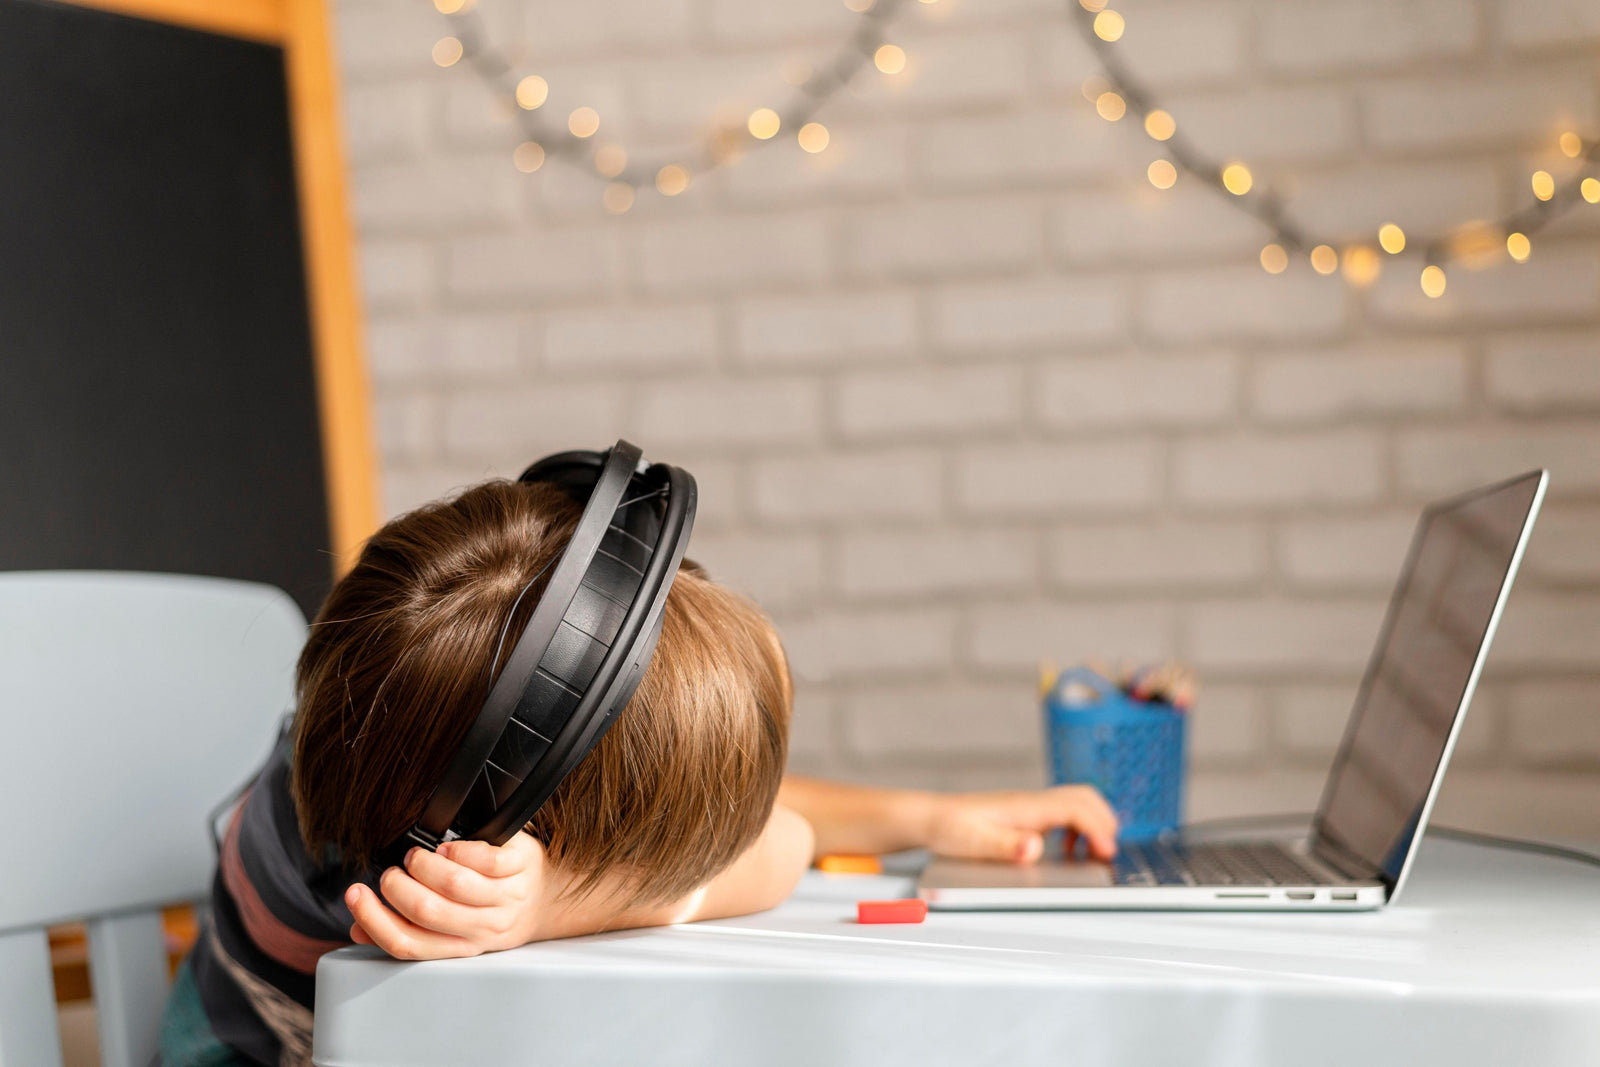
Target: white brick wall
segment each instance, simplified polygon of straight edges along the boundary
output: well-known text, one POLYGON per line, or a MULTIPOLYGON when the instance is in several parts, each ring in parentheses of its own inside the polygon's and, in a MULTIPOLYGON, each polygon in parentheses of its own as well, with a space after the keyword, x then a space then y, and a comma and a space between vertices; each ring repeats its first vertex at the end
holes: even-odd
MULTIPOLYGON (((1376 286, 1361 292, 1298 261, 1279 277, 1256 265, 1265 231, 1187 175, 1164 193, 1143 178, 1157 150, 1132 121, 1103 123, 1079 91, 1094 57, 1047 0, 950 0, 908 5, 889 34, 911 57, 904 75, 864 74, 822 110, 834 143, 820 156, 798 151, 790 131, 670 200, 645 190, 626 216, 603 212, 594 175, 554 157, 534 176, 511 167, 514 126, 465 65, 441 72, 427 54, 446 26, 427 3, 338 0, 345 107, 387 510, 397 511, 561 447, 595 447, 622 433, 695 471, 702 493, 692 555, 775 614, 800 685, 793 738, 797 764, 813 771, 905 784, 1028 785, 1042 767, 1032 692, 1037 661, 1182 655, 1203 679, 1192 735, 1202 806, 1303 805, 1339 734, 1421 502, 1538 465, 1553 470, 1552 494, 1460 749, 1464 768, 1554 832, 1599 832, 1600 764, 1600 215, 1586 204, 1536 238, 1527 264, 1452 265, 1442 300, 1420 293, 1415 255, 1385 259, 1376 286)), ((1553 142, 1562 128, 1600 139, 1593 55, 1600 19, 1592 0, 1120 1, 1129 26, 1120 50, 1207 153, 1246 160, 1298 220, 1339 247, 1392 220, 1422 238, 1527 202, 1529 170, 1575 173, 1553 142)), ((551 119, 582 103, 601 110, 603 132, 647 164, 671 158, 714 121, 743 122, 751 108, 786 100, 785 64, 826 62, 855 19, 837 0, 478 0, 514 62, 549 79, 551 119)))

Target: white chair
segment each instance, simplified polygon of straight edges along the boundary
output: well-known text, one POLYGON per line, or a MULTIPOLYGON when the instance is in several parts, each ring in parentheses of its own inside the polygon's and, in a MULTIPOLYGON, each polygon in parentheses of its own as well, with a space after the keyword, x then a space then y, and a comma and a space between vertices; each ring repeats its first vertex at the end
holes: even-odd
POLYGON ((86 919, 103 1067, 146 1067, 153 1055, 168 986, 160 906, 205 898, 214 864, 206 814, 246 778, 272 747, 281 715, 291 706, 293 665, 307 634, 303 615, 284 593, 265 585, 200 577, 104 572, 0 573, 0 816, 7 830, 0 858, 0 1067, 59 1067, 61 1060, 46 926, 86 919))

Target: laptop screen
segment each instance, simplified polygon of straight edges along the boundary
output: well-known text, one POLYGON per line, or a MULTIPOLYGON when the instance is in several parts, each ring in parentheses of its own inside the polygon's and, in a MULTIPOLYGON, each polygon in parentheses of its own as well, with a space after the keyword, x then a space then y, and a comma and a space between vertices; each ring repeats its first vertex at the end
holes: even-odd
POLYGON ((1457 719, 1463 711, 1515 563, 1524 532, 1544 483, 1541 471, 1427 508, 1420 521, 1408 557, 1319 808, 1313 840, 1328 840, 1394 882, 1400 876, 1457 719))

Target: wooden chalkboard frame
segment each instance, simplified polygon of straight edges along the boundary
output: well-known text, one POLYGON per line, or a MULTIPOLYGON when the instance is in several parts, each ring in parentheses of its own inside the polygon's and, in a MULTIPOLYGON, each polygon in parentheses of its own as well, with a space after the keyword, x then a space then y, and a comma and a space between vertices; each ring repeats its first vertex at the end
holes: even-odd
POLYGON ((316 380, 335 577, 350 565, 362 541, 375 530, 379 522, 369 384, 363 358, 361 323, 353 263, 354 235, 350 220, 339 119, 337 81, 327 8, 323 0, 65 0, 81 6, 272 44, 285 52, 316 380))

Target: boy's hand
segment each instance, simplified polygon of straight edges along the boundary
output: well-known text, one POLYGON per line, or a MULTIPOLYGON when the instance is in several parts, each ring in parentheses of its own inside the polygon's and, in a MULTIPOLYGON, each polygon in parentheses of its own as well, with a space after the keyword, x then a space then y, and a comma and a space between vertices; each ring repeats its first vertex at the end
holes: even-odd
POLYGON ((1086 785, 1066 785, 1044 790, 964 794, 942 794, 933 796, 926 843, 937 854, 953 857, 1030 863, 1039 860, 1043 850, 1043 833, 1059 827, 1065 829, 1068 854, 1081 836, 1087 841, 1091 855, 1104 861, 1115 855, 1117 818, 1098 790, 1086 785))
POLYGON ((391 867, 380 877, 382 900, 365 885, 355 884, 346 891, 345 900, 355 919, 350 932, 355 942, 375 945, 397 959, 416 960, 470 956, 520 945, 534 939, 549 876, 543 844, 527 833, 518 832, 503 847, 469 839, 442 843, 436 853, 414 847, 405 857, 405 868, 391 867))

